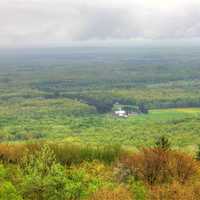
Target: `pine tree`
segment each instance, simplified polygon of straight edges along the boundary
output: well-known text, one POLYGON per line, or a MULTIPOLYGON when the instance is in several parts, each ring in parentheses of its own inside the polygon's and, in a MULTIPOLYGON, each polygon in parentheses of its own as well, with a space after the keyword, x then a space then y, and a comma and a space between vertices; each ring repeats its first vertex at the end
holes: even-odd
POLYGON ((171 144, 169 140, 166 136, 160 136, 156 141, 155 143, 156 147, 160 148, 164 150, 169 150, 171 146, 171 144))

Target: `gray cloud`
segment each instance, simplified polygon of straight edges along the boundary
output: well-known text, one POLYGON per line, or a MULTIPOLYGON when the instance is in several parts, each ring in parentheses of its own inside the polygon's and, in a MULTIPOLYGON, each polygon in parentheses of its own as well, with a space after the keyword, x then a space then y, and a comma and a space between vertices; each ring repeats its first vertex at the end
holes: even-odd
POLYGON ((151 38, 155 39, 166 38, 185 38, 200 37, 200 4, 199 0, 170 0, 166 1, 156 0, 100 0, 53 0, 0 0, 0 47, 5 46, 47 45, 52 44, 64 44, 73 41, 100 40, 126 39, 141 38, 151 38))

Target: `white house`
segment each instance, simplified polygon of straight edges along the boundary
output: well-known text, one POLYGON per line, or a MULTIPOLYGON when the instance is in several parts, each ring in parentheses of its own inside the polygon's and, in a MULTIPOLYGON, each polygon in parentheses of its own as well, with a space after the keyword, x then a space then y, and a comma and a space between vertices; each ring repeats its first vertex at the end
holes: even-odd
POLYGON ((119 117, 128 117, 127 113, 126 112, 126 111, 119 109, 121 110, 118 110, 114 112, 116 116, 117 115, 119 117))

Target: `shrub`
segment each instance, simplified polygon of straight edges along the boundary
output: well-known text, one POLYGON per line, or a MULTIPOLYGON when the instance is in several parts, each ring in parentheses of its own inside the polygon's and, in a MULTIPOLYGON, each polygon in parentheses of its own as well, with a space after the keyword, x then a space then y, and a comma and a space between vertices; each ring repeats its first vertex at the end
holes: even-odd
POLYGON ((107 165, 99 161, 95 161, 97 160, 90 162, 84 162, 79 165, 73 166, 78 170, 83 170, 88 174, 93 177, 95 177, 103 180, 108 182, 112 182, 114 179, 115 178, 113 172, 113 167, 109 165, 107 165))
POLYGON ((4 162, 5 163, 18 163, 23 156, 23 155, 26 150, 26 146, 23 144, 0 144, 0 160, 4 162))
POLYGON ((168 139, 167 137, 163 136, 162 136, 158 138, 155 143, 156 147, 160 148, 164 150, 169 150, 171 146, 171 144, 168 139))
POLYGON ((150 199, 155 200, 176 200, 199 200, 200 198, 200 189, 199 184, 189 185, 183 185, 177 182, 173 182, 172 184, 162 185, 151 188, 150 199))
POLYGON ((32 143, 28 142, 30 143, 22 143, 4 144, 0 144, 0 160, 5 163, 11 163, 15 164, 20 163, 22 158, 23 158, 26 153, 31 154, 32 154, 37 151, 41 149, 44 144, 45 143, 40 142, 36 142, 32 143))
POLYGON ((121 159, 122 165, 125 170, 128 169, 130 170, 130 175, 133 175, 137 179, 141 180, 151 185, 155 184, 159 184, 171 182, 174 179, 180 182, 180 183, 184 183, 192 178, 198 174, 197 166, 195 160, 191 157, 183 153, 174 151, 166 151, 165 149, 157 148, 151 148, 147 149, 144 149, 138 153, 137 153, 130 157, 130 156, 125 157, 121 159))
POLYGON ((122 186, 118 186, 118 187, 114 189, 110 188, 103 188, 99 190, 94 194, 92 196, 90 199, 91 200, 133 200, 132 194, 131 192, 127 190, 128 189, 122 186))
POLYGON ((148 191, 145 185, 140 181, 131 180, 129 183, 131 191, 133 192, 134 196, 135 199, 138 200, 144 200, 148 199, 148 191))
POLYGON ((76 144, 66 142, 62 143, 47 143, 43 142, 39 141, 41 142, 34 142, 24 143, 16 144, 18 143, 8 144, 0 144, 0 160, 4 162, 4 163, 8 163, 19 164, 24 156, 26 154, 31 155, 29 154, 34 154, 42 149, 45 144, 49 144, 47 145, 52 149, 55 154, 57 161, 61 163, 62 164, 67 165, 69 166, 73 164, 77 164, 86 161, 90 161, 97 160, 110 164, 118 159, 119 159, 120 156, 122 152, 121 146, 117 145, 93 146, 76 144))
POLYGON ((22 200, 22 198, 18 193, 15 188, 12 184, 13 183, 7 182, 3 182, 5 183, 1 184, 0 189, 0 200, 22 200))
POLYGON ((21 169, 23 173, 23 177, 22 190, 23 196, 29 199, 43 199, 43 196, 45 192, 44 181, 45 181, 45 177, 49 175, 50 171, 51 173, 54 168, 55 170, 55 157, 52 151, 48 146, 44 146, 42 150, 42 151, 36 153, 36 155, 32 154, 28 155, 25 156, 21 164, 21 169))
POLYGON ((63 166, 56 162, 55 155, 53 151, 48 145, 44 145, 41 151, 34 153, 36 154, 26 156, 21 164, 21 169, 23 173, 23 180, 21 186, 22 193, 24 198, 32 200, 41 200, 45 199, 54 200, 81 199, 85 197, 91 193, 96 191, 101 185, 101 181, 97 178, 93 177, 89 177, 84 170, 80 170, 72 169, 66 170, 63 166))
POLYGON ((66 143, 56 144, 50 144, 50 146, 53 150, 55 153, 57 160, 62 164, 70 166, 71 165, 80 163, 84 161, 90 161, 97 160, 110 164, 115 161, 119 158, 122 151, 120 146, 116 145, 110 146, 112 145, 104 146, 91 146, 85 145, 73 144, 65 142, 66 143))
POLYGON ((196 155, 196 160, 200 161, 200 145, 199 143, 198 148, 196 155))
POLYGON ((7 178, 8 177, 8 173, 4 166, 1 164, 0 165, 0 181, 1 181, 7 178))
POLYGON ((167 153, 161 149, 160 149, 154 148, 156 149, 144 149, 140 152, 130 157, 123 158, 122 162, 126 168, 127 167, 130 171, 131 175, 134 175, 135 178, 138 179, 142 180, 150 184, 153 184, 162 182, 166 179, 168 175, 166 170, 167 166, 168 158, 168 153, 167 153))
POLYGON ((197 162, 190 156, 184 153, 174 151, 170 153, 169 164, 168 162, 169 168, 169 176, 170 176, 174 179, 183 184, 187 182, 196 175, 198 174, 198 169, 197 162))

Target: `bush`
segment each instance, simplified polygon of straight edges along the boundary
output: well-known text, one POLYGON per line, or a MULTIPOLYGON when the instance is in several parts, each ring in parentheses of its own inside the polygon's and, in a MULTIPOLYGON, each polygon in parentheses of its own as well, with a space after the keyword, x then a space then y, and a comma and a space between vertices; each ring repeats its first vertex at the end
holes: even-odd
MULTIPOLYGON (((23 182, 21 186, 22 190, 23 196, 29 199, 43 199, 43 197, 45 193, 46 186, 45 179, 47 175, 50 179, 49 174, 54 172, 51 172, 56 169, 55 157, 52 151, 48 146, 44 146, 42 150, 43 151, 38 152, 34 155, 35 154, 26 155, 22 161, 21 165, 21 169, 23 174, 23 182)), ((55 184, 57 184, 56 181, 55 184)))
POLYGON ((154 148, 156 149, 144 149, 140 152, 130 157, 128 157, 122 158, 122 163, 125 165, 123 166, 129 169, 132 176, 133 175, 136 179, 136 180, 139 179, 144 181, 150 184, 153 184, 162 182, 166 180, 168 176, 167 167, 168 159, 168 153, 167 153, 161 149, 154 148))
POLYGON ((90 193, 94 192, 101 186, 101 182, 98 178, 92 177, 88 177, 84 170, 80 170, 72 169, 66 170, 63 166, 56 162, 56 157, 52 149, 48 145, 44 145, 41 151, 37 152, 34 154, 26 156, 21 164, 21 168, 23 175, 23 180, 21 186, 22 193, 24 198, 31 200, 44 200, 42 199, 54 200, 80 199, 87 197, 90 193))
POLYGON ((18 163, 23 156, 23 155, 26 150, 26 146, 23 144, 0 144, 0 160, 4 162, 5 163, 18 163))
POLYGON ((160 148, 164 150, 169 150, 171 146, 171 144, 168 139, 167 137, 163 136, 159 137, 156 141, 155 144, 157 148, 160 148))
POLYGON ((47 143, 43 142, 39 141, 41 142, 34 142, 24 143, 16 144, 18 143, 8 144, 0 144, 0 160, 6 163, 20 164, 21 160, 25 155, 34 154, 42 149, 45 144, 47 144, 51 148, 55 155, 58 162, 62 164, 67 165, 69 166, 73 164, 77 164, 86 161, 90 161, 97 160, 110 164, 118 159, 119 159, 120 156, 122 152, 121 146, 117 145, 93 146, 76 144, 66 142, 62 143, 47 143))
POLYGON ((92 196, 90 199, 91 200, 133 200, 132 194, 131 192, 127 190, 128 189, 122 186, 118 186, 118 187, 114 189, 112 188, 103 188, 99 190, 94 194, 92 196))
POLYGON ((108 182, 112 182, 115 178, 114 174, 113 173, 113 167, 109 165, 107 165, 99 161, 95 161, 97 160, 90 162, 84 162, 77 166, 72 166, 78 170, 83 170, 88 174, 93 177, 95 177, 108 182))
POLYGON ((134 198, 137 200, 144 200, 148 199, 148 191, 146 187, 142 182, 133 180, 129 182, 130 188, 134 195, 134 198))
POLYGON ((4 144, 0 144, 0 160, 4 163, 6 163, 19 164, 26 153, 31 154, 32 154, 37 151, 41 149, 44 144, 41 142, 36 142, 34 143, 22 143, 4 144))
POLYGON ((169 200, 199 200, 200 198, 200 186, 198 182, 198 184, 190 185, 183 185, 177 182, 174 182, 171 184, 164 185, 153 187, 151 191, 150 199, 155 200, 169 200))
POLYGON ((60 144, 51 144, 50 146, 53 150, 55 153, 57 160, 62 164, 67 165, 69 166, 73 164, 77 164, 86 161, 90 161, 97 160, 110 164, 115 161, 120 157, 122 151, 120 146, 116 145, 110 146, 112 145, 98 147, 100 146, 89 146, 76 144, 66 143, 62 143, 60 144))
POLYGON ((1 181, 7 178, 8 177, 8 173, 4 166, 1 164, 0 165, 0 181, 1 181))
POLYGON ((173 177, 172 178, 177 180, 180 183, 184 184, 189 181, 198 174, 198 169, 197 162, 190 156, 184 153, 173 151, 175 152, 171 152, 170 157, 169 164, 168 162, 169 168, 169 175, 173 177))
POLYGON ((200 161, 200 145, 199 143, 198 148, 196 155, 196 160, 200 161))
POLYGON ((22 200, 22 198, 18 193, 15 188, 12 184, 13 183, 7 182, 3 182, 5 183, 1 184, 0 189, 0 200, 22 200))
POLYGON ((132 156, 123 157, 121 161, 123 166, 122 170, 130 169, 130 175, 133 175, 137 179, 141 180, 151 185, 171 182, 172 180, 176 180, 180 182, 180 183, 184 183, 192 178, 198 174, 197 165, 193 158, 183 153, 174 151, 166 151, 165 149, 157 148, 151 148, 147 149, 144 149, 138 153, 137 153, 132 156))

